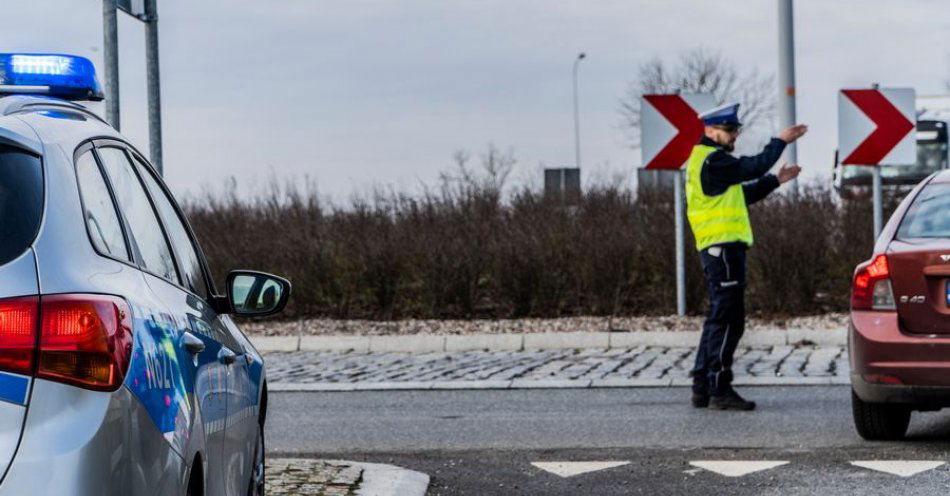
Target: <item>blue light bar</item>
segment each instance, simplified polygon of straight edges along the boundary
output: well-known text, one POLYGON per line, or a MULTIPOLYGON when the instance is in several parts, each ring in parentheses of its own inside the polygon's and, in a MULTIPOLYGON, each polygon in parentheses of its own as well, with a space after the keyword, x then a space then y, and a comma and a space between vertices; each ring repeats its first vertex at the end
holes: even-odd
POLYGON ((0 54, 0 94, 44 94, 71 100, 102 100, 104 96, 96 76, 92 62, 86 58, 77 56, 52 54, 0 54))

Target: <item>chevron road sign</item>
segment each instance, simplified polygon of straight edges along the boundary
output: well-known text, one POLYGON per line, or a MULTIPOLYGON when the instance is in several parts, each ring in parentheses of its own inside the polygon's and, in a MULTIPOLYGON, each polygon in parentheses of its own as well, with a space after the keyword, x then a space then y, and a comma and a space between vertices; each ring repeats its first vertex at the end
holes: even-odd
POLYGON ((641 162, 646 170, 666 170, 657 174, 673 175, 674 195, 674 219, 675 225, 677 313, 682 316, 686 313, 684 193, 682 168, 694 147, 703 135, 703 125, 697 114, 715 106, 715 100, 711 94, 666 94, 664 95, 643 95, 641 102, 641 162))
POLYGON ((838 99, 838 147, 842 165, 871 166, 875 240, 880 234, 884 226, 883 211, 882 175, 880 165, 907 165, 917 163, 916 136, 915 90, 911 88, 875 88, 869 89, 841 89, 838 99))
POLYGON ((668 94, 666 95, 643 95, 641 103, 641 153, 643 168, 648 169, 680 169, 688 158, 692 148, 699 140, 703 132, 702 123, 696 115, 715 106, 715 101, 711 94, 688 94, 682 95, 668 94))
POLYGON ((838 101, 839 128, 838 133, 839 156, 843 157, 841 165, 896 165, 913 164, 917 161, 915 127, 915 90, 911 88, 881 88, 879 89, 844 89, 840 91, 838 101))

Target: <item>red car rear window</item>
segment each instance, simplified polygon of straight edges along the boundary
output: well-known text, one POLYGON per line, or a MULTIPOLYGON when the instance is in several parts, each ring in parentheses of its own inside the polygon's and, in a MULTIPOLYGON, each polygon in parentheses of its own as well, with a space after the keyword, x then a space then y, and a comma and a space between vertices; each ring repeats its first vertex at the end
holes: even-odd
POLYGON ((918 194, 901 223, 897 236, 902 239, 913 238, 950 238, 950 183, 929 184, 918 194))

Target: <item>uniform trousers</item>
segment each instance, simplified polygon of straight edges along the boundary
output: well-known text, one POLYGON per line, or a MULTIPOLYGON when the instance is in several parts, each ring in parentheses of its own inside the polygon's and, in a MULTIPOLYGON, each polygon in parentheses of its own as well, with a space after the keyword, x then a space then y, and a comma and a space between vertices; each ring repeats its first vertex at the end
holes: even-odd
POLYGON ((733 378, 732 367, 734 354, 738 343, 744 332, 745 317, 744 296, 746 284, 746 257, 747 245, 739 242, 711 246, 701 251, 700 255, 706 279, 709 298, 709 310, 703 328, 694 366, 690 374, 693 379, 693 391, 698 394, 718 396, 727 394, 732 391, 731 385, 733 378))

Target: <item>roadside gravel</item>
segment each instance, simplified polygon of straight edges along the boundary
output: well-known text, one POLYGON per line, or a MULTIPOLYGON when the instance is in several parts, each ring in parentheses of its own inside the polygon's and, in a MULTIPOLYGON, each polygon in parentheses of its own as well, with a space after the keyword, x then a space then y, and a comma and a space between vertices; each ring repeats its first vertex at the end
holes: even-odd
POLYGON ((350 463, 321 460, 299 459, 270 459, 266 461, 267 467, 265 482, 265 494, 273 496, 352 496, 358 489, 363 476, 363 469, 350 463))
MULTIPOLYGON (((412 319, 393 321, 310 319, 287 321, 249 321, 241 324, 242 329, 249 334, 259 336, 321 336, 325 335, 346 336, 365 336, 435 334, 446 335, 568 332, 637 331, 697 331, 702 329, 703 316, 652 316, 648 317, 571 317, 552 319, 443 320, 416 320, 412 319)), ((794 329, 838 329, 848 326, 848 313, 830 313, 821 315, 789 318, 749 318, 746 327, 747 331, 794 329)))
POLYGON ((269 458, 266 462, 265 494, 274 496, 424 496, 429 484, 429 475, 386 464, 346 461, 297 458, 269 458))

